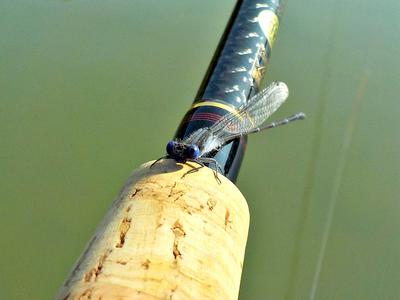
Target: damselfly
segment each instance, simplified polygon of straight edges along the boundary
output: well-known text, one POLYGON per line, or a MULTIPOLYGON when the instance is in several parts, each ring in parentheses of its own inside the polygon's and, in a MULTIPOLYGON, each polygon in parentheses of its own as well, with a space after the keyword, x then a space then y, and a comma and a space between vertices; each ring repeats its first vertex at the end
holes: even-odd
POLYGON ((301 112, 275 122, 264 124, 268 117, 276 111, 288 97, 289 93, 287 85, 283 82, 275 81, 270 85, 259 93, 249 99, 247 103, 234 112, 226 114, 210 127, 200 128, 182 140, 175 140, 169 141, 166 147, 167 154, 153 163, 152 166, 158 161, 163 158, 172 158, 179 162, 184 163, 190 161, 198 163, 201 167, 192 169, 183 176, 193 172, 206 165, 214 165, 214 175, 217 181, 220 182, 217 172, 220 168, 216 160, 209 156, 216 153, 221 147, 236 138, 263 130, 286 124, 292 121, 303 119, 305 118, 305 114, 301 112))

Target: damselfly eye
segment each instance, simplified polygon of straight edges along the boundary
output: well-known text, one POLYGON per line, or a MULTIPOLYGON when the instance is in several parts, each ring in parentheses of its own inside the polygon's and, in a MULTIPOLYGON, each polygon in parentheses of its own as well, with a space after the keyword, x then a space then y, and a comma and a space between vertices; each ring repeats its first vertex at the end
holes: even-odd
POLYGON ((197 145, 190 145, 188 148, 188 156, 193 159, 195 159, 199 157, 200 153, 200 151, 197 145))
POLYGON ((166 146, 167 155, 168 154, 172 156, 173 154, 174 147, 175 143, 174 141, 169 141, 166 146))

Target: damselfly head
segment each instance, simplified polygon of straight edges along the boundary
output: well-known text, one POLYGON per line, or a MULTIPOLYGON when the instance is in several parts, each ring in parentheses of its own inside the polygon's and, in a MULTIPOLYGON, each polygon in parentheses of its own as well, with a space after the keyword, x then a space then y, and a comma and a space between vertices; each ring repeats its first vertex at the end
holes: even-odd
POLYGON ((198 146, 194 144, 188 144, 174 141, 170 141, 167 143, 166 150, 168 155, 173 158, 179 160, 191 159, 195 159, 199 157, 200 155, 200 151, 198 146))

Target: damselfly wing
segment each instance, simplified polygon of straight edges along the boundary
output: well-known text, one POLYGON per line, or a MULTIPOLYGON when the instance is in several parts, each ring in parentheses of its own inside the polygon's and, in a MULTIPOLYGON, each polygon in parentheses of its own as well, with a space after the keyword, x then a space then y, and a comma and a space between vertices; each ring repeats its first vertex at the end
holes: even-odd
POLYGON ((237 112, 230 113, 224 116, 217 122, 209 128, 203 128, 199 129, 182 141, 180 142, 187 145, 196 145, 200 148, 199 158, 219 148, 230 141, 240 136, 249 134, 265 122, 269 116, 273 114, 283 103, 287 99, 289 92, 287 85, 282 82, 275 81, 262 91, 251 98, 246 104, 239 108, 237 112))

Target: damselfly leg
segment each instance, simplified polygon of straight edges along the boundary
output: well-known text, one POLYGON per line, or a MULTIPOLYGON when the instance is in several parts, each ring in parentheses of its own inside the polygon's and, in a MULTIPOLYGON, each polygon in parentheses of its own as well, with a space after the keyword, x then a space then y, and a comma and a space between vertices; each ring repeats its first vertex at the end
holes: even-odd
POLYGON ((167 155, 163 156, 154 161, 150 166, 150 169, 158 162, 163 159, 170 158, 168 157, 170 156, 167 155))
MULTIPOLYGON (((199 167, 192 167, 192 169, 183 174, 181 178, 184 178, 186 175, 194 173, 198 171, 202 168, 206 166, 205 165, 197 160, 191 159, 189 159, 185 162, 193 162, 200 165, 199 167)), ((187 165, 191 166, 190 164, 187 165)))
POLYGON ((204 157, 200 157, 196 160, 204 164, 205 163, 209 164, 214 164, 214 167, 216 168, 212 168, 213 172, 214 172, 214 176, 216 180, 220 185, 221 183, 221 181, 218 176, 218 168, 223 174, 223 172, 222 168, 221 168, 216 160, 212 158, 204 157))

